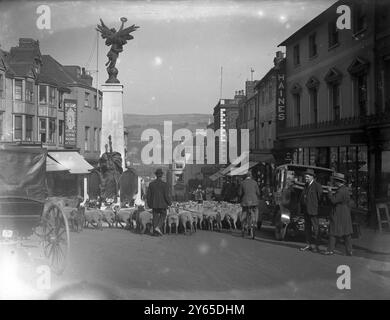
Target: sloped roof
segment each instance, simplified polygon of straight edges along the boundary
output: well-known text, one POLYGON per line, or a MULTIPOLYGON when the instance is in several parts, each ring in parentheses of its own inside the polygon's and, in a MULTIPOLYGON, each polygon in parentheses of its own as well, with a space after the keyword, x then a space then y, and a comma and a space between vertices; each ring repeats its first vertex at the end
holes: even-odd
POLYGON ((313 31, 315 27, 326 21, 331 21, 331 17, 333 18, 337 17, 336 10, 337 7, 342 4, 351 2, 349 1, 351 0, 340 0, 330 6, 329 8, 322 12, 291 35, 281 43, 277 46, 279 47, 282 46, 286 46, 290 44, 298 38, 308 33, 313 31))
POLYGON ((33 65, 31 64, 21 64, 23 63, 18 64, 10 63, 10 67, 12 68, 13 74, 14 76, 27 77, 25 76, 31 77, 35 77, 33 70, 33 65))
POLYGON ((19 39, 19 47, 12 47, 7 55, 8 66, 14 71, 8 73, 16 76, 27 77, 36 77, 34 70, 34 68, 36 65, 41 63, 41 55, 38 42, 34 42, 31 38, 30 44, 20 44, 23 39, 19 39))
POLYGON ((43 64, 41 70, 41 75, 47 78, 50 78, 55 79, 59 82, 65 85, 66 84, 76 83, 72 77, 66 72, 64 66, 62 66, 59 62, 49 55, 44 55, 43 54, 42 59, 43 64))
POLYGON ((80 84, 78 85, 86 86, 90 88, 93 88, 88 82, 87 80, 77 76, 77 69, 80 69, 79 66, 75 66, 69 65, 67 66, 63 66, 65 71, 72 79, 75 84, 80 84))

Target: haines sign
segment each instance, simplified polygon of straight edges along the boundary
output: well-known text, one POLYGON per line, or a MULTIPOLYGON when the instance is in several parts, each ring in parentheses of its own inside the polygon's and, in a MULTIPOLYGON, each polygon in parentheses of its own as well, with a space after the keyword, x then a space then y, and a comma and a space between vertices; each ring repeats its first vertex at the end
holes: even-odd
POLYGON ((286 121, 286 78, 284 65, 280 66, 276 71, 277 90, 276 97, 276 101, 277 127, 285 127, 286 121))

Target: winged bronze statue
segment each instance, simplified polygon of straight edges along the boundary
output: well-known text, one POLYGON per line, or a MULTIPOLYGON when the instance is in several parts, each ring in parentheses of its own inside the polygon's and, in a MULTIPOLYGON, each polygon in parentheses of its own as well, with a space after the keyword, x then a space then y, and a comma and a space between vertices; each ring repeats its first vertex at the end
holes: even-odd
POLYGON ((130 40, 135 39, 130 33, 136 31, 139 27, 133 24, 133 25, 124 29, 124 23, 127 22, 127 18, 123 17, 119 19, 122 23, 120 28, 117 32, 115 28, 108 28, 104 23, 102 19, 100 19, 101 25, 97 25, 97 31, 100 32, 103 39, 106 39, 105 43, 107 46, 111 46, 110 50, 107 55, 109 60, 106 64, 109 78, 105 83, 119 83, 119 80, 117 78, 118 70, 115 66, 119 55, 119 53, 123 51, 123 46, 130 40))

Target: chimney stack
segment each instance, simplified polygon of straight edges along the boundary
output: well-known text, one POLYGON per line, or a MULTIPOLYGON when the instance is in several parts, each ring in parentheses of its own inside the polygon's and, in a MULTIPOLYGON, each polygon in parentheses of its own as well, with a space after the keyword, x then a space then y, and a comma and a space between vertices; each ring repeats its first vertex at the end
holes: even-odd
POLYGON ((279 65, 284 58, 284 53, 282 51, 278 51, 277 50, 276 55, 273 62, 274 62, 274 64, 275 68, 279 68, 279 65))

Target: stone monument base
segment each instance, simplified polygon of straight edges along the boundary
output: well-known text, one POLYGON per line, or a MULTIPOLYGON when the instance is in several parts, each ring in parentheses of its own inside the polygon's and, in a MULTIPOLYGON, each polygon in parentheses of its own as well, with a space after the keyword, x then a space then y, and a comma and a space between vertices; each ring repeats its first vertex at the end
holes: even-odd
POLYGON ((102 116, 102 125, 100 147, 100 155, 106 152, 105 145, 107 145, 109 150, 109 137, 111 134, 112 150, 121 154, 122 158, 122 166, 125 170, 125 155, 124 151, 125 149, 124 132, 123 109, 123 85, 119 83, 107 83, 103 85, 101 90, 103 95, 102 116))

